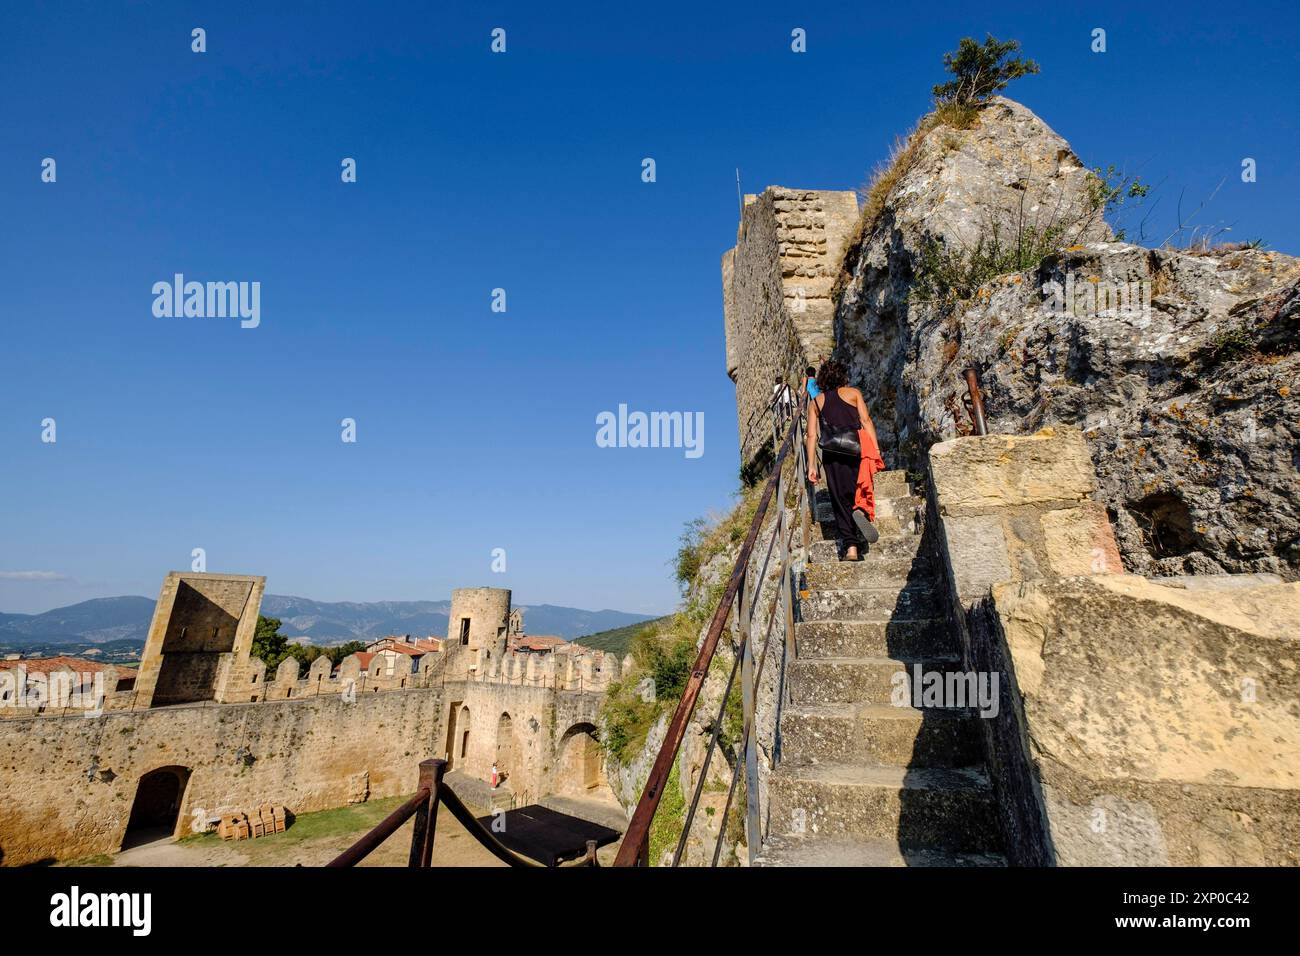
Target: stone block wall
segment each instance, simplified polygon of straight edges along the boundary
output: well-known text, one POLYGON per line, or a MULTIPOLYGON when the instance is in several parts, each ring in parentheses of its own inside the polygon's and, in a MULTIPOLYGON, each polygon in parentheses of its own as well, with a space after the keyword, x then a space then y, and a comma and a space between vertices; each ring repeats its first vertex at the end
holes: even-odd
POLYGON ((857 218, 857 205, 855 193, 770 187, 758 196, 747 195, 735 247, 724 254, 721 265, 726 339, 727 372, 736 384, 742 466, 749 463, 771 439, 770 404, 777 375, 796 385, 798 371, 829 356, 834 345, 832 289, 845 241, 857 218))
POLYGON ((316 811, 366 799, 413 792, 419 761, 435 755, 434 731, 438 724, 441 687, 359 696, 351 702, 338 695, 270 703, 196 705, 107 714, 96 718, 77 716, 28 718, 0 722, 0 865, 15 865, 115 852, 121 845, 141 777, 160 767, 180 767, 189 771, 178 819, 178 834, 186 833, 197 809, 211 815, 225 809, 246 810, 264 803, 283 804, 295 813, 316 811))
POLYGON ((480 781, 489 782, 494 762, 505 778, 503 786, 513 795, 516 805, 531 803, 548 794, 573 791, 572 781, 563 779, 565 773, 575 770, 564 763, 565 751, 575 733, 589 733, 594 738, 603 692, 557 690, 553 687, 495 683, 484 679, 446 683, 439 732, 439 754, 449 759, 449 769, 480 781))
POLYGON ((1098 488, 1087 444, 1078 429, 1058 428, 1027 436, 962 437, 930 448, 929 522, 950 586, 950 603, 969 669, 999 674, 999 713, 981 723, 1011 862, 1028 865, 1122 865, 1297 864, 1300 860, 1300 650, 1293 637, 1300 622, 1300 586, 1232 576, 1208 577, 1194 591, 1124 573, 1105 509, 1092 499, 1098 488))
POLYGON ((232 673, 232 662, 245 662, 249 657, 266 579, 262 576, 172 572, 165 577, 143 650, 139 677, 136 683, 135 705, 144 707, 212 700, 225 700, 225 683, 232 673))

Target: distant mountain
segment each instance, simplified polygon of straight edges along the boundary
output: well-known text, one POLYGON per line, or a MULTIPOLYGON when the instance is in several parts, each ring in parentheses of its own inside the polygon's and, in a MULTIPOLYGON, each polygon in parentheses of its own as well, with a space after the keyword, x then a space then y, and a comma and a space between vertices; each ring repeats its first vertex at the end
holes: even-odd
POLYGON ((559 636, 572 641, 578 637, 650 620, 653 616, 610 610, 588 611, 567 607, 548 605, 523 605, 525 631, 530 634, 559 636))
POLYGON ((126 639, 143 642, 146 637, 155 602, 145 597, 126 596, 95 599, 33 615, 0 615, 0 645, 17 645, 56 642, 100 643, 126 639))
MULTIPOLYGON (((261 614, 282 619, 282 632, 291 637, 305 636, 318 645, 356 640, 369 641, 388 634, 446 635, 450 601, 321 602, 299 597, 266 594, 262 602, 261 614)), ((36 646, 68 644, 84 645, 127 640, 143 646, 156 602, 144 597, 98 598, 35 615, 0 614, 0 649, 26 649, 36 646)), ((650 616, 610 610, 592 611, 544 604, 523 607, 526 632, 570 638, 644 621, 650 616)))
POLYGON ((283 623, 281 632, 291 636, 307 636, 313 643, 324 644, 356 640, 368 641, 390 634, 409 634, 423 636, 430 634, 446 635, 450 601, 393 601, 362 603, 350 602, 320 602, 304 598, 266 594, 263 599, 261 612, 264 616, 280 618, 283 623))
POLYGON ((591 634, 575 639, 574 643, 600 650, 613 652, 622 657, 628 653, 634 640, 638 634, 662 624, 666 624, 672 619, 670 615, 591 634))

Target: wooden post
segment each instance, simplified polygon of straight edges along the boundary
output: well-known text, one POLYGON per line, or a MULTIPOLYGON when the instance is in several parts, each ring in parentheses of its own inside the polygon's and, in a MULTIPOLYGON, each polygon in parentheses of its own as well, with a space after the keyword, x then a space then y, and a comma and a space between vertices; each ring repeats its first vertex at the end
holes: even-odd
POLYGON ((428 798, 414 816, 411 847, 408 863, 408 867, 429 868, 431 860, 431 856, 435 835, 440 786, 447 766, 447 761, 443 759, 430 759, 421 762, 419 766, 419 779, 417 790, 428 788, 429 794, 428 798))

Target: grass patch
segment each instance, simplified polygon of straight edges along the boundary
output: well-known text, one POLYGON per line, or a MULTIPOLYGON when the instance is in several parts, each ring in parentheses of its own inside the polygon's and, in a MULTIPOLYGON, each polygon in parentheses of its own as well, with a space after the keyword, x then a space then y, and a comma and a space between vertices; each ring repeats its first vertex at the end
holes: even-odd
POLYGON ((649 831, 649 861, 652 866, 657 866, 665 850, 674 850, 683 828, 685 815, 685 799, 681 791, 678 762, 674 760, 668 781, 649 831))
MULTIPOLYGON (((259 838, 234 842, 230 844, 249 857, 249 865, 259 865, 258 860, 274 858, 278 863, 283 863, 285 853, 309 841, 337 838, 359 835, 371 829, 412 795, 407 794, 298 815, 283 833, 272 834, 259 838)), ((212 846, 226 843, 214 832, 184 836, 179 842, 197 847, 212 846)))
POLYGON ((601 708, 602 742, 607 752, 620 763, 627 763, 642 749, 651 728, 663 713, 676 707, 698 653, 697 642, 701 629, 712 618, 724 593, 731 569, 725 569, 706 587, 701 586, 700 573, 718 555, 738 547, 749 529, 762 496, 762 486, 739 491, 737 503, 728 514, 712 522, 700 518, 686 525, 674 563, 674 573, 685 597, 682 607, 672 615, 650 623, 631 638, 629 646, 633 666, 608 691, 601 708), (642 701, 636 687, 646 675, 654 680, 655 701, 642 701))
POLYGON ((738 492, 738 502, 727 515, 713 522, 698 517, 687 524, 680 537, 678 551, 674 560, 674 575, 683 593, 687 593, 698 577, 700 572, 714 557, 743 540, 756 513, 762 494, 763 485, 753 485, 738 492))

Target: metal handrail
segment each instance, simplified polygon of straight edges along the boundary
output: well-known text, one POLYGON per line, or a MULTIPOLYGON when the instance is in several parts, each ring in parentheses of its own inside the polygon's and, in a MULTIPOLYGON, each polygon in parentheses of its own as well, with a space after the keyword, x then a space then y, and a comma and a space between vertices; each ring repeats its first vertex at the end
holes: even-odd
POLYGON ((978 380, 978 376, 975 368, 967 368, 963 373, 967 386, 967 395, 963 397, 963 401, 972 420, 975 435, 984 436, 988 434, 982 395, 978 380))
MULTIPOLYGON (((778 599, 783 607, 784 647, 788 653, 793 647, 793 588, 791 544, 795 529, 787 529, 783 467, 788 454, 795 448, 798 471, 795 514, 800 515, 805 552, 810 543, 809 506, 812 498, 807 485, 803 428, 806 397, 801 398, 777 453, 759 503, 722 596, 715 611, 640 798, 630 820, 614 865, 627 866, 648 864, 649 831, 706 678, 722 632, 739 598, 736 619, 742 641, 714 725, 706 757, 672 861, 674 866, 679 863, 717 741, 726 705, 739 670, 742 680, 743 725, 741 742, 713 856, 715 866, 718 860, 731 803, 743 759, 747 781, 746 830, 750 859, 756 855, 761 837, 756 749, 754 740, 757 681, 766 660, 778 599), (765 575, 759 574, 756 584, 748 586, 750 559, 773 496, 778 498, 778 516, 768 550, 778 541, 781 546, 778 596, 771 605, 756 676, 750 629, 755 591, 760 591, 765 575)), ((773 415, 773 448, 777 448, 777 417, 773 415)))

